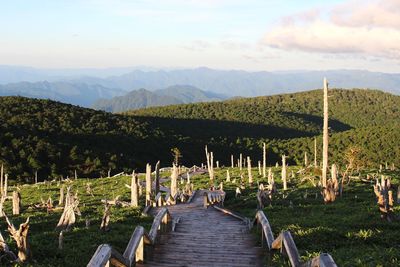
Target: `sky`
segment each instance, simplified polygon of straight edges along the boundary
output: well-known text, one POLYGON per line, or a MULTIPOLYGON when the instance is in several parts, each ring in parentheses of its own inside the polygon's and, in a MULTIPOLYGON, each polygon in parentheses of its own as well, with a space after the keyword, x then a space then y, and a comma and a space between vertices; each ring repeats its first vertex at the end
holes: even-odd
POLYGON ((240 69, 250 71, 317 70, 336 69, 360 69, 385 72, 400 72, 400 0, 189 0, 0 0, 0 65, 17 65, 44 68, 100 68, 138 66, 148 66, 160 68, 193 68, 202 66, 217 69, 240 69))

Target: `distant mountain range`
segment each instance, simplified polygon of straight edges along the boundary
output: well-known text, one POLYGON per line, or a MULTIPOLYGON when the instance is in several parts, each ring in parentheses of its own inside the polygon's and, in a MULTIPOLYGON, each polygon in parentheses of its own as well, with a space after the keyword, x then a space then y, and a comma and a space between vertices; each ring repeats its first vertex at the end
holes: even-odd
MULTIPOLYGON (((236 70, 215 70, 207 68, 162 70, 144 67, 134 68, 80 69, 57 69, 53 70, 24 67, 0 66, 0 91, 0 95, 17 95, 41 98, 48 98, 59 101, 89 107, 93 105, 99 99, 110 99, 116 96, 121 96, 133 90, 145 89, 149 92, 153 92, 178 85, 187 85, 201 90, 228 97, 239 96, 247 97, 288 93, 321 88, 323 77, 327 77, 332 88, 364 88, 377 89, 396 94, 400 94, 400 74, 394 74, 354 70, 302 71, 272 72, 251 72, 236 70)), ((170 98, 166 98, 161 103, 176 103, 170 98)), ((149 97, 154 100, 149 102, 159 104, 155 96, 149 97)), ((181 96, 180 92, 173 92, 181 96)), ((209 101, 207 97, 204 101, 209 101)), ((181 99, 184 103, 188 102, 181 99)), ((174 98, 180 98, 173 95, 174 98)))
POLYGON ((49 82, 45 81, 43 82, 26 82, 12 83, 4 85, 0 85, 0 96, 21 96, 44 99, 49 99, 81 106, 86 107, 90 107, 94 102, 100 98, 111 98, 125 93, 125 91, 121 89, 109 88, 96 84, 89 84, 74 82, 76 83, 68 82, 49 82))
POLYGON ((163 106, 177 104, 181 104, 201 102, 219 101, 227 98, 226 96, 220 95, 210 92, 204 91, 192 86, 176 85, 164 89, 158 90, 152 92, 145 89, 134 90, 122 96, 118 96, 111 99, 100 99, 94 103, 93 108, 98 110, 102 110, 110 112, 119 112, 150 107, 157 106, 163 106))

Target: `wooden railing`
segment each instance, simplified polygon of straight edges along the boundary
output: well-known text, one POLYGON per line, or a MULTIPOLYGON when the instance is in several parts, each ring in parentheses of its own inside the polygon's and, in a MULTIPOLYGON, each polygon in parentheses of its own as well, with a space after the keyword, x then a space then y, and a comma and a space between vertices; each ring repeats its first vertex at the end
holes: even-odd
POLYGON ((146 258, 151 258, 153 247, 158 243, 161 233, 170 231, 174 228, 170 214, 167 208, 163 207, 158 213, 154 219, 149 233, 141 226, 136 227, 124 252, 122 255, 107 244, 103 244, 98 247, 87 266, 90 267, 116 266, 121 267, 127 267, 134 266, 136 262, 144 262, 146 258))
POLYGON ((297 248, 293 239, 289 231, 283 231, 275 240, 274 238, 272 230, 268 220, 263 211, 259 210, 256 215, 255 219, 255 223, 261 225, 262 241, 262 245, 266 244, 268 250, 280 250, 282 254, 287 255, 292 266, 297 267, 301 266, 302 267, 335 267, 337 266, 332 257, 328 253, 323 253, 316 257, 311 260, 302 263, 297 248))
POLYGON ((225 197, 225 192, 220 190, 215 190, 217 191, 208 191, 204 192, 204 207, 207 208, 208 206, 212 206, 216 204, 223 206, 224 201, 225 197))

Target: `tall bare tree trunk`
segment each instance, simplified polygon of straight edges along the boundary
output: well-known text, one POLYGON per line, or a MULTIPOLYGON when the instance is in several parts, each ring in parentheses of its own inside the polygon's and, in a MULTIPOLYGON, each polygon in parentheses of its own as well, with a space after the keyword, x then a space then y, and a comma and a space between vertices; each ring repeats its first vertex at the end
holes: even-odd
POLYGON ((231 157, 231 168, 234 168, 234 158, 232 154, 231 157))
POLYGON ((286 156, 284 155, 282 155, 282 171, 281 173, 283 185, 283 189, 286 190, 287 190, 287 179, 286 162, 286 156))
POLYGON ((318 167, 317 160, 317 140, 315 136, 314 141, 314 167, 316 168, 318 167))
POLYGON ((20 214, 21 198, 20 193, 17 191, 13 191, 13 215, 18 215, 20 214))
POLYGON ((306 168, 308 165, 308 159, 307 152, 304 152, 304 164, 306 168))
POLYGON ((239 162, 239 166, 241 172, 242 170, 243 160, 242 153, 240 153, 239 162))
POLYGON ((154 195, 156 196, 160 190, 160 162, 159 160, 156 164, 155 169, 155 191, 154 195))
POLYGON ((138 184, 138 178, 134 171, 133 171, 131 179, 131 206, 136 207, 138 207, 139 203, 139 199, 138 184))
POLYGON ((152 188, 151 171, 151 166, 150 164, 146 164, 146 198, 146 206, 151 205, 152 188))
POLYGON ((266 178, 266 145, 267 144, 263 143, 263 178, 266 178))
POLYGON ((172 198, 173 197, 175 197, 177 193, 177 186, 178 174, 178 170, 174 163, 171 175, 171 186, 170 190, 172 198))
POLYGON ((322 186, 326 188, 327 182, 328 160, 328 109, 328 83, 326 78, 324 78, 324 112, 323 133, 323 156, 322 177, 322 186))
POLYGON ((247 160, 248 174, 249 184, 252 184, 253 183, 253 179, 251 169, 251 160, 249 156, 248 155, 247 160))

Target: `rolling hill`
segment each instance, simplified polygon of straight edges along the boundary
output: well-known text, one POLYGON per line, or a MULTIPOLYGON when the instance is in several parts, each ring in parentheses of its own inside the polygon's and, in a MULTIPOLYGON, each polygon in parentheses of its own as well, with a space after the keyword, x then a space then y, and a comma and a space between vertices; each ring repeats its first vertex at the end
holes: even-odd
MULTIPOLYGON (((89 177, 104 176, 110 168, 112 172, 129 171, 133 169, 142 170, 147 162, 154 164, 159 159, 163 165, 169 165, 172 160, 171 148, 176 147, 183 153, 182 164, 198 164, 204 161, 204 145, 208 144, 210 150, 214 151, 214 158, 222 164, 230 164, 230 154, 237 155, 241 152, 252 157, 255 162, 261 158, 262 141, 268 143, 268 164, 274 164, 284 152, 288 155, 290 164, 301 162, 305 151, 313 156, 313 137, 318 136, 319 152, 321 142, 320 137, 322 121, 322 91, 315 91, 266 97, 237 99, 217 102, 177 105, 131 111, 125 114, 113 114, 74 106, 48 100, 41 100, 18 97, 0 97, 0 162, 5 163, 5 167, 11 178, 22 180, 32 179, 34 172, 38 171, 40 179, 73 175, 75 169, 80 177, 89 177)), ((386 161, 400 165, 400 97, 378 91, 364 90, 330 90, 331 135, 330 148, 331 160, 343 164, 343 153, 349 146, 362 146, 361 158, 365 164, 375 166, 386 161)))
POLYGON ((169 86, 170 87, 152 92, 145 89, 134 90, 125 95, 112 98, 113 99, 100 99, 95 102, 92 107, 97 110, 103 110, 109 112, 119 112, 136 109, 158 106, 163 106, 177 104, 217 101, 225 99, 226 97, 211 92, 203 91, 195 87, 182 85, 169 86))

